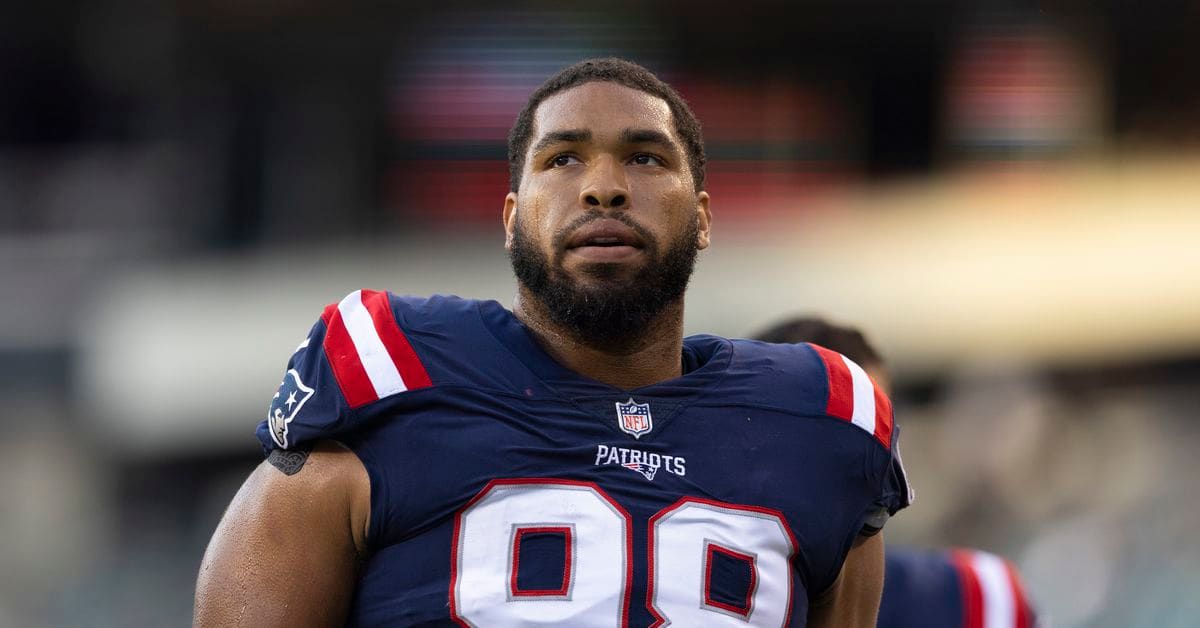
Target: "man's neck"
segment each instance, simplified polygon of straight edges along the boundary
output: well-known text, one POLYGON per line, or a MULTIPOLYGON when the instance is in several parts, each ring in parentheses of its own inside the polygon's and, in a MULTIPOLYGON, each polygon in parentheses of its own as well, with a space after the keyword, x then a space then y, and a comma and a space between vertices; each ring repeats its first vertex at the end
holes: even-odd
POLYGON ((554 323, 538 300, 520 289, 513 307, 514 314, 531 333, 540 346, 554 359, 562 365, 579 374, 624 390, 630 390, 678 377, 682 374, 683 314, 682 300, 665 309, 640 337, 610 348, 598 348, 583 342, 568 330, 554 323))

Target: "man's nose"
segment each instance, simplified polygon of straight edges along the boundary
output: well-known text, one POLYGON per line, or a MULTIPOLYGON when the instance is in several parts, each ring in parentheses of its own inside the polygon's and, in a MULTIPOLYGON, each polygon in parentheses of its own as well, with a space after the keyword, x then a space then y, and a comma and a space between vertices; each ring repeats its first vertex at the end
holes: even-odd
POLYGON ((609 209, 626 207, 631 200, 624 169, 618 160, 608 157, 601 157, 592 164, 586 181, 580 193, 580 202, 583 207, 589 209, 609 209))

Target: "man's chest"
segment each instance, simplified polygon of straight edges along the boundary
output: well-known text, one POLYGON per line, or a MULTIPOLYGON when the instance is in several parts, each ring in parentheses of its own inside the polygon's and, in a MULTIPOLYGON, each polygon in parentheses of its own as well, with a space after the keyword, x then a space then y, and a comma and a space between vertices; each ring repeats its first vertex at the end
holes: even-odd
MULTIPOLYGON (((630 435, 616 406, 612 418, 571 407, 550 411, 533 403, 525 408, 476 406, 377 431, 372 448, 389 452, 373 476, 373 507, 385 509, 371 519, 382 527, 376 538, 386 548, 373 559, 363 586, 387 588, 391 596, 425 608, 422 621, 442 616, 464 625, 494 626, 541 625, 604 626, 647 625, 668 620, 679 625, 802 625, 807 599, 795 558, 803 551, 798 538, 809 538, 824 492, 796 487, 820 484, 797 481, 794 475, 807 472, 805 434, 781 429, 775 418, 730 411, 682 411, 642 435, 630 435)), ((646 427, 643 417, 633 416, 631 428, 646 427)))

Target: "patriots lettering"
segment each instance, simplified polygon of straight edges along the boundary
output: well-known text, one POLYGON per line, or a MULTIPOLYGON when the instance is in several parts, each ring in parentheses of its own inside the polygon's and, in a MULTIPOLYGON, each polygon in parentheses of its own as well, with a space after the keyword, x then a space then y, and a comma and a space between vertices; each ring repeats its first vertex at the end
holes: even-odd
POLYGON ((681 477, 686 475, 686 461, 684 457, 654 453, 632 448, 610 446, 600 444, 597 448, 594 466, 616 465, 639 472, 649 480, 653 480, 659 469, 681 477))

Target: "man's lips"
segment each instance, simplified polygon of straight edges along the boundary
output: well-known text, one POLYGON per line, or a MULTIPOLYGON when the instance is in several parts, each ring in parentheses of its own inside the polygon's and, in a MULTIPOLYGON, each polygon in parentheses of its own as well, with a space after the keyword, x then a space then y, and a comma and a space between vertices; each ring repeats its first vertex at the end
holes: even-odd
POLYGON ((638 255, 642 252, 641 248, 625 245, 615 245, 613 246, 582 246, 568 249, 567 253, 571 256, 578 257, 590 262, 607 263, 619 262, 638 255))
POLYGON ((612 219, 600 219, 588 223, 579 228, 566 242, 566 249, 570 250, 582 248, 630 248, 639 249, 643 248, 644 244, 637 231, 622 222, 612 219))
POLYGON ((622 222, 612 219, 600 219, 588 223, 579 228, 566 242, 566 252, 592 262, 609 263, 618 262, 637 255, 643 251, 644 243, 637 231, 622 222))

